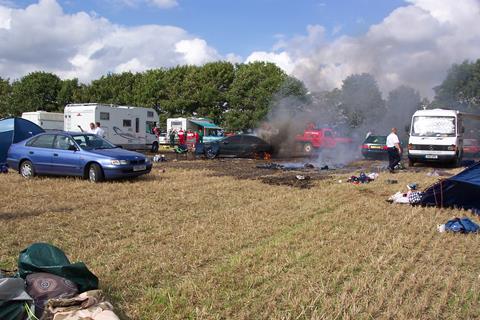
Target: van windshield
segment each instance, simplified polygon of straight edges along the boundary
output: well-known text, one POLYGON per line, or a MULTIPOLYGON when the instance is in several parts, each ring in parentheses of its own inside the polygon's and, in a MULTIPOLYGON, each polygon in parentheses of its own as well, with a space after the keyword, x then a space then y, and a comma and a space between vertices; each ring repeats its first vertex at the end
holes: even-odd
POLYGON ((436 116, 414 116, 413 123, 411 135, 414 136, 437 137, 448 137, 455 136, 456 132, 455 117, 451 117, 445 116, 446 117, 436 116))

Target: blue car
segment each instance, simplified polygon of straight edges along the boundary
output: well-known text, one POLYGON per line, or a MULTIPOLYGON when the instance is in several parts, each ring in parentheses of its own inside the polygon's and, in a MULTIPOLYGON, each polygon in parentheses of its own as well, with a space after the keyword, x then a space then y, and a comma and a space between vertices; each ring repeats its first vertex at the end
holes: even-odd
POLYGON ((72 133, 60 131, 40 134, 28 139, 10 146, 7 157, 7 162, 10 168, 18 171, 24 178, 30 178, 36 175, 48 175, 79 176, 94 182, 99 182, 105 179, 116 179, 130 177, 136 177, 150 172, 152 167, 150 160, 142 154, 122 149, 114 145, 97 135, 85 133, 72 133))

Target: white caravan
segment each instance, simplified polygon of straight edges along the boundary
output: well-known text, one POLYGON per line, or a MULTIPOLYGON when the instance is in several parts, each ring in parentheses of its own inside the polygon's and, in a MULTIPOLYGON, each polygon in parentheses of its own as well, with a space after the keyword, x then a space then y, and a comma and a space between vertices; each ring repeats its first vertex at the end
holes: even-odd
POLYGON ((204 135, 203 140, 205 143, 215 141, 220 139, 224 137, 224 133, 223 129, 212 122, 206 118, 167 118, 167 136, 170 130, 180 131, 180 129, 187 130, 191 129, 192 131, 203 130, 204 135))
POLYGON ((44 111, 36 111, 34 112, 24 112, 21 117, 32 122, 36 124, 45 130, 64 130, 64 115, 61 113, 56 113, 44 111))
POLYGON ((104 137, 114 144, 128 149, 137 150, 142 150, 149 149, 156 153, 159 145, 157 137, 153 132, 159 121, 158 115, 154 109, 128 106, 121 106, 92 103, 86 104, 70 104, 65 107, 64 112, 64 127, 65 131, 88 131, 90 123, 100 122, 100 126, 105 132, 104 137))
POLYGON ((408 147, 408 153, 409 165, 412 166, 417 162, 438 162, 451 163, 455 165, 459 165, 463 156, 463 139, 465 130, 464 125, 464 120, 469 119, 480 120, 480 116, 460 112, 456 110, 438 109, 433 109, 429 110, 419 110, 414 113, 412 117, 408 147))

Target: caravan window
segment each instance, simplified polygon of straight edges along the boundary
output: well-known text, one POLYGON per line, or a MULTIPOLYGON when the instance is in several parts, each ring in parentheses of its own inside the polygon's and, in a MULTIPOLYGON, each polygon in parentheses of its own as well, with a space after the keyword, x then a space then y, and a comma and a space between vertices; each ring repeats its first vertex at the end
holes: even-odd
POLYGON ((154 112, 152 111, 147 111, 147 117, 152 118, 150 117, 154 117, 154 112))
POLYGON ((27 145, 32 147, 43 148, 52 148, 53 144, 53 141, 55 137, 55 135, 45 134, 47 135, 42 135, 37 137, 37 138, 30 141, 29 142, 27 145))
POLYGON ((123 127, 131 127, 132 125, 132 121, 130 120, 123 120, 123 127))
POLYGON ((100 112, 100 120, 108 120, 110 119, 109 114, 108 112, 100 112))

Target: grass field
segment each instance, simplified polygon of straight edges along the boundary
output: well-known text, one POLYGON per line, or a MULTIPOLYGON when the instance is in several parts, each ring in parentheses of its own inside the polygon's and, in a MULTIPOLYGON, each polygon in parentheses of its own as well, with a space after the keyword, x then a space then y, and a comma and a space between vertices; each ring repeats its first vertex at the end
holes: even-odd
MULTIPOLYGON (((468 216, 477 221, 471 214, 454 210, 393 205, 385 201, 388 196, 405 188, 408 182, 417 182, 424 188, 439 178, 425 176, 425 172, 381 173, 378 180, 367 185, 354 185, 338 182, 357 172, 331 172, 323 179, 314 179, 309 189, 270 185, 253 178, 238 178, 204 168, 204 161, 197 161, 189 169, 173 163, 164 164, 165 172, 157 165, 149 176, 131 181, 91 184, 82 180, 67 178, 37 178, 27 181, 15 172, 0 176, 0 226, 0 268, 15 269, 18 252, 34 242, 49 242, 63 249, 72 261, 84 261, 99 278, 103 289, 124 319, 170 319, 174 318, 237 319, 469 319, 480 317, 480 259, 476 253, 480 239, 475 235, 439 234, 435 226, 455 216, 468 216), (397 179, 399 184, 387 184, 386 179, 397 179)), ((253 163, 241 162, 245 170, 256 170, 253 163)))

